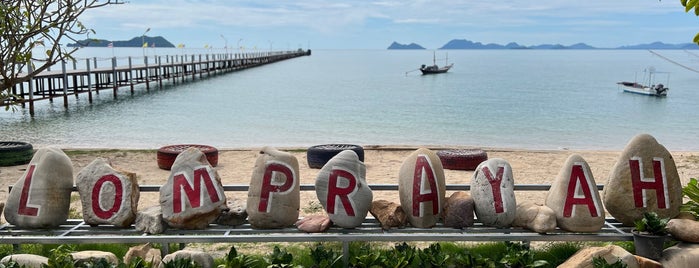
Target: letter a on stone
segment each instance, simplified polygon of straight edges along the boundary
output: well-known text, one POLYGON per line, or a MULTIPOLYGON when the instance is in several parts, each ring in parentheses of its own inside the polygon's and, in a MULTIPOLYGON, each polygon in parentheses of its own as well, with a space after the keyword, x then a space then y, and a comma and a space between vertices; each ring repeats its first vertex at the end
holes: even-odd
POLYGON ((399 194, 402 208, 408 216, 408 219, 413 226, 421 228, 428 228, 435 225, 442 211, 446 189, 443 167, 439 158, 433 151, 424 148, 420 148, 407 157, 402 164, 399 175, 399 194))
POLYGON ((575 232, 595 232, 600 230, 604 224, 605 220, 605 216, 600 196, 593 176, 589 166, 585 160, 579 155, 570 155, 552 185, 548 193, 546 200, 546 205, 554 211, 558 226, 562 229, 575 232))

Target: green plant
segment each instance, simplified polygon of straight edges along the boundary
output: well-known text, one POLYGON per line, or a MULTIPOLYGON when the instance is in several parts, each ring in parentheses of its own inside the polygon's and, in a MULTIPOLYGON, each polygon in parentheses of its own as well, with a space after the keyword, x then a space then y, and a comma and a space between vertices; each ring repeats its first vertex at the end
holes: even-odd
POLYGON ((682 190, 683 195, 689 199, 686 203, 682 204, 681 211, 691 213, 695 218, 699 218, 699 184, 696 178, 691 178, 690 181, 682 190))
POLYGON ((225 257, 225 263, 217 267, 220 268, 237 268, 254 267, 258 265, 259 261, 250 257, 246 255, 238 255, 237 251, 233 245, 225 257))
POLYGON ((315 248, 311 249, 310 255, 314 263, 313 267, 320 268, 341 267, 342 265, 341 258, 342 260, 342 255, 334 251, 326 249, 322 244, 318 244, 315 248))
POLYGON ((646 234, 662 236, 667 234, 666 226, 669 220, 668 218, 661 218, 657 213, 653 212, 645 212, 642 218, 634 222, 636 231, 640 233, 646 233, 646 234))
POLYGON ((26 266, 23 266, 13 260, 11 260, 5 263, 0 263, 0 268, 23 268, 26 266))
POLYGON ((71 253, 74 249, 69 246, 65 245, 61 245, 51 250, 49 255, 47 264, 42 264, 42 268, 74 268, 74 260, 72 257, 71 253))
POLYGON ((126 268, 153 268, 153 263, 145 260, 143 258, 139 257, 135 257, 127 264, 125 264, 126 268))
POLYGON ((507 246, 507 252, 505 256, 500 260, 500 263, 508 266, 509 267, 543 267, 548 265, 548 262, 544 260, 535 260, 534 255, 530 250, 528 246, 522 243, 504 242, 507 246))
POLYGON ((282 268, 293 267, 291 264, 293 260, 293 256, 285 250, 280 249, 279 246, 275 246, 273 251, 270 255, 266 256, 265 260, 270 264, 268 267, 273 268, 282 268))
POLYGON ((201 267, 190 258, 176 258, 168 262, 163 262, 163 264, 164 268, 199 268, 201 267))
POLYGON ((617 258, 617 261, 613 263, 609 264, 604 258, 600 257, 594 257, 592 262, 594 268, 626 268, 627 264, 623 262, 622 261, 621 259, 617 258))

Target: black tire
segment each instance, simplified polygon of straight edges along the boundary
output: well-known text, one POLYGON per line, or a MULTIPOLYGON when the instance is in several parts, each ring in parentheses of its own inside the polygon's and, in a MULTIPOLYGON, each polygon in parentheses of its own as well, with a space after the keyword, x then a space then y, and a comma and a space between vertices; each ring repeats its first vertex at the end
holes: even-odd
POLYGON ((26 164, 30 162, 33 156, 34 152, 33 147, 31 144, 23 142, 7 141, 0 141, 0 166, 10 166, 21 165, 26 164))
POLYGON ((166 170, 170 170, 177 156, 182 152, 190 147, 194 147, 198 149, 204 153, 209 163, 212 167, 216 167, 218 163, 218 150, 214 147, 206 145, 188 144, 180 144, 176 145, 170 145, 159 148, 157 152, 157 161, 159 168, 166 170))
POLYGON ((456 170, 475 170, 480 163, 488 159, 487 154, 484 150, 478 149, 459 149, 455 150, 442 150, 437 152, 437 155, 442 163, 443 168, 447 169, 456 170))
POLYGON ((333 157, 339 153, 345 150, 351 150, 355 152, 358 156, 360 161, 364 161, 364 148, 358 145, 348 144, 325 144, 323 145, 316 145, 308 148, 307 153, 307 158, 308 164, 310 168, 320 169, 333 157))

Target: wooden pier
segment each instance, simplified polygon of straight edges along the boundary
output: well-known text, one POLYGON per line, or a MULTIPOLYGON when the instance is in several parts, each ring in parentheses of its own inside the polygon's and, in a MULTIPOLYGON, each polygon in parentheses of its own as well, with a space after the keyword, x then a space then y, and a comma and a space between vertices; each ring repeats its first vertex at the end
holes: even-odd
POLYGON ((298 50, 296 51, 263 52, 232 54, 181 55, 173 56, 157 56, 149 58, 143 56, 143 63, 134 64, 131 57, 120 59, 126 63, 119 63, 116 57, 110 58, 111 62, 110 67, 98 67, 96 58, 84 59, 84 69, 78 69, 78 61, 72 62, 72 69, 68 69, 66 61, 59 65, 60 70, 49 70, 32 77, 29 81, 15 85, 12 91, 15 97, 7 102, 0 102, 0 107, 9 105, 10 101, 17 101, 24 109, 28 104, 30 116, 34 117, 34 101, 47 100, 51 101, 55 98, 63 98, 64 107, 68 108, 68 97, 73 94, 77 98, 82 93, 87 93, 89 103, 93 102, 93 93, 99 94, 101 90, 112 90, 116 100, 119 88, 128 87, 133 95, 134 85, 145 84, 145 90, 150 90, 151 84, 156 82, 158 87, 162 88, 164 82, 178 83, 210 76, 254 67, 283 60, 309 55, 310 51, 298 50))

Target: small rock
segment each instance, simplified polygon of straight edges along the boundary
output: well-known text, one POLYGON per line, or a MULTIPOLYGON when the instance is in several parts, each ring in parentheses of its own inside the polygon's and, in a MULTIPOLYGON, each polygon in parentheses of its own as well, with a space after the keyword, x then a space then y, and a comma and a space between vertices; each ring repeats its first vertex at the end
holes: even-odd
POLYGON ((663 268, 663 265, 660 263, 654 260, 640 256, 636 255, 634 255, 639 266, 639 268, 663 268))
POLYGON ((506 160, 498 158, 493 158, 480 163, 473 175, 471 182, 471 195, 475 202, 475 213, 478 220, 487 226, 504 227, 509 227, 514 220, 516 213, 516 201, 514 193, 514 183, 511 166, 506 160))
POLYGON ((355 152, 351 150, 344 150, 329 160, 318 173, 315 183, 317 197, 327 213, 329 218, 336 225, 343 228, 354 228, 362 224, 371 206, 373 195, 371 190, 366 182, 366 168, 355 152))
POLYGON ((523 227, 539 233, 545 233, 554 231, 557 225, 555 212, 550 208, 544 205, 538 205, 528 201, 517 203, 516 214, 512 226, 519 227, 523 227))
POLYGON ((298 229, 307 233, 315 233, 324 232, 328 230, 331 225, 331 219, 326 215, 310 215, 298 220, 295 224, 298 229))
POLYGON ((699 244, 685 243, 683 242, 668 248, 664 250, 660 262, 664 267, 673 268, 692 268, 696 267, 699 262, 699 244))
POLYGON ((177 259, 190 259, 202 268, 211 268, 215 267, 214 260, 212 256, 206 253, 198 251, 186 250, 180 250, 165 256, 159 266, 159 268, 164 268, 166 263, 168 263, 177 259))
POLYGON ((73 169, 71 160, 63 151, 57 148, 50 147, 40 149, 35 153, 22 177, 15 183, 9 195, 5 205, 4 215, 7 222, 21 228, 54 228, 65 222, 69 216, 70 200, 73 184, 73 169))
POLYGON ((158 267, 162 260, 162 256, 160 250, 154 248, 153 249, 151 243, 147 243, 142 245, 130 247, 126 254, 124 255, 123 262, 128 265, 138 257, 145 261, 150 263, 154 266, 151 267, 158 267))
POLYGON ((558 267, 561 268, 593 268, 592 262, 595 257, 603 257, 609 265, 620 260, 627 265, 627 268, 638 268, 639 266, 635 256, 618 246, 614 245, 610 245, 602 247, 592 247, 581 249, 558 267))
POLYGON ((105 260, 112 265, 115 266, 119 264, 119 260, 114 253, 102 251, 89 250, 87 251, 72 252, 71 255, 74 261, 76 267, 84 267, 86 262, 92 262, 94 263, 101 259, 105 260))
POLYGON ((458 228, 463 228, 473 226, 474 222, 474 200, 467 192, 457 191, 452 194, 446 201, 443 214, 444 226, 458 228))
POLYGON ((224 225, 229 226, 236 226, 244 224, 247 217, 246 207, 246 203, 237 200, 227 201, 227 208, 223 210, 219 216, 215 221, 216 224, 224 225))
POLYGON ((420 148, 411 154, 406 158, 401 166, 398 177, 399 181, 399 193, 401 206, 405 212, 412 226, 420 228, 430 228, 436 224, 442 212, 446 191, 444 171, 440 160, 436 153, 426 148, 420 148))
POLYGON ((248 193, 247 208, 248 220, 253 227, 263 229, 284 228, 292 225, 298 220, 300 204, 299 163, 295 156, 286 152, 279 151, 271 147, 264 147, 261 151, 255 163, 248 193))
POLYGON ((137 212, 137 217, 135 221, 135 229, 142 232, 150 234, 159 234, 165 231, 165 225, 162 217, 161 208, 158 204, 155 206, 149 207, 137 212))
POLYGON ((686 219, 671 219, 666 226, 669 233, 675 238, 682 241, 694 243, 699 243, 699 222, 694 220, 686 219))
POLYGON ((6 264, 11 261, 16 262, 20 267, 31 268, 42 268, 48 265, 48 258, 43 256, 31 254, 12 254, 4 257, 0 260, 0 264, 6 264))
POLYGON ((372 202, 372 206, 370 212, 375 219, 378 220, 382 228, 383 229, 387 230, 393 227, 402 228, 407 224, 407 216, 399 204, 385 200, 377 200, 372 202))

